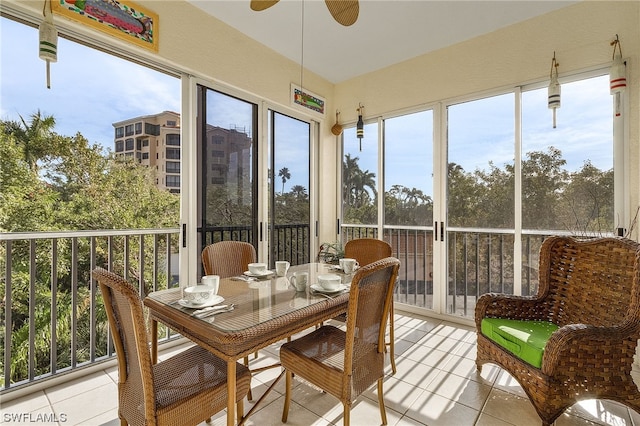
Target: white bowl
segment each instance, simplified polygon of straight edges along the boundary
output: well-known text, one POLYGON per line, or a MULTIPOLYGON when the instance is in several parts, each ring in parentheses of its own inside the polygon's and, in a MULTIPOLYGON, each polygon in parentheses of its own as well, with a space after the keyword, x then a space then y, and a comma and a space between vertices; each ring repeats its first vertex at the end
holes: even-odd
POLYGON ((252 274, 263 274, 267 271, 267 267, 266 263, 251 263, 247 265, 249 270, 252 274))
POLYGON ((216 289, 214 286, 202 285, 195 285, 197 286, 186 287, 183 292, 184 298, 193 304, 202 304, 206 302, 212 298, 216 293, 216 289))
POLYGON ((334 274, 322 274, 317 276, 318 282, 325 290, 329 291, 333 291, 338 290, 341 284, 341 276, 334 274))

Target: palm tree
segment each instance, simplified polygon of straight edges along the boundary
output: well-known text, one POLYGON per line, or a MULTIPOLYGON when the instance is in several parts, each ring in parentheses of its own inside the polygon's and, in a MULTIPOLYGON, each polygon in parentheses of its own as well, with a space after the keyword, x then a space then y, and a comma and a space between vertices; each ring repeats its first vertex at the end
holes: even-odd
POLYGON ((13 135, 21 146, 24 158, 32 172, 37 173, 37 162, 42 159, 55 152, 55 140, 54 136, 55 118, 52 116, 43 116, 39 110, 31 116, 30 124, 20 115, 20 123, 13 122, 7 124, 5 128, 13 135))
POLYGON ((301 199, 306 199, 307 197, 307 191, 305 187, 301 185, 295 185, 291 188, 291 192, 296 198, 301 199))
POLYGON ((284 186, 287 180, 289 180, 291 177, 290 173, 287 167, 283 167, 279 172, 278 175, 282 180, 282 190, 281 194, 284 194, 284 186))

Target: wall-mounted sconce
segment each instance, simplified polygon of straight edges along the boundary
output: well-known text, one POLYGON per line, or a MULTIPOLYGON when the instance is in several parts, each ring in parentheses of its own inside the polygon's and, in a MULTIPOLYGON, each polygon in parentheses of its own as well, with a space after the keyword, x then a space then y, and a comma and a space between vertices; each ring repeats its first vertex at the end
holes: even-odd
POLYGON ((616 117, 621 116, 620 94, 625 90, 627 85, 626 76, 626 66, 622 59, 621 44, 616 33, 616 39, 610 43, 613 47, 613 53, 612 58, 613 62, 610 71, 610 93, 615 96, 614 108, 616 117), (616 49, 617 49, 620 54, 616 55, 616 49))
POLYGON ((561 90, 560 85, 558 81, 558 62, 556 61, 555 52, 551 63, 550 80, 550 84, 548 88, 548 108, 553 110, 553 128, 556 128, 556 111, 561 105, 561 90))
POLYGON ((358 119, 356 129, 356 135, 359 140, 360 144, 360 151, 362 151, 362 139, 364 136, 364 131, 363 112, 364 106, 360 103, 359 102, 359 106, 357 109, 358 115, 358 119))
POLYGON ((50 89, 50 62, 57 62, 57 48, 58 34, 53 22, 53 17, 51 0, 44 0, 43 13, 44 18, 39 27, 39 57, 46 61, 46 72, 47 88, 50 89))

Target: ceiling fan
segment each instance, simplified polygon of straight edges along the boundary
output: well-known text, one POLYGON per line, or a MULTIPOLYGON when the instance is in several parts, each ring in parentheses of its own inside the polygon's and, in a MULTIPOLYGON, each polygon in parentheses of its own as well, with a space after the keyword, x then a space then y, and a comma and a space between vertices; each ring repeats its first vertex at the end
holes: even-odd
MULTIPOLYGON (((334 19, 343 26, 349 26, 355 23, 358 17, 359 11, 359 0, 325 0, 326 5, 334 19)), ((280 0, 251 0, 250 8, 255 11, 262 11, 276 4, 280 0)))

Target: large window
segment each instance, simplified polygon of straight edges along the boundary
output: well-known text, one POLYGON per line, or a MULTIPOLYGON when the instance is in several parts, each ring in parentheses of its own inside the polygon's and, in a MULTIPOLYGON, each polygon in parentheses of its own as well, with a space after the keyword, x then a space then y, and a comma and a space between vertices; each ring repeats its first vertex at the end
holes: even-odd
POLYGON ((524 92, 522 96, 522 227, 531 230, 556 230, 569 231, 578 235, 610 233, 614 231, 613 190, 613 160, 612 107, 608 76, 593 78, 562 84, 562 102, 557 114, 557 128, 552 127, 550 112, 540 114, 540 106, 546 102, 547 90, 543 88, 524 92))
MULTIPOLYGON (((378 222, 378 146, 378 123, 366 123, 364 127, 364 136, 361 140, 356 137, 356 131, 354 127, 344 129, 343 136, 342 192, 343 204, 343 220, 344 224, 376 226, 378 222)), ((367 231, 357 232, 357 235, 367 235, 367 231)))
POLYGON ((385 118, 379 121, 383 139, 382 156, 367 136, 377 137, 378 124, 372 123, 365 127, 365 139, 361 150, 353 127, 345 130, 342 163, 343 241, 363 236, 373 236, 390 241, 403 266, 395 297, 397 301, 433 309, 437 312, 472 317, 477 297, 489 291, 528 295, 537 292, 537 255, 541 241, 550 234, 568 234, 582 236, 611 235, 617 225, 614 219, 613 116, 607 76, 591 72, 562 82, 562 104, 557 113, 557 127, 553 129, 551 112, 548 108, 546 83, 524 87, 500 94, 450 103, 436 109, 385 118), (378 202, 376 190, 384 182, 385 203, 378 202), (444 116, 434 122, 434 112, 444 116), (443 135, 433 142, 432 134, 443 135), (376 234, 383 227, 384 235, 376 234))
POLYGON ((387 119, 384 122, 384 143, 385 225, 413 226, 417 225, 426 226, 433 225, 433 111, 429 110, 387 119))

